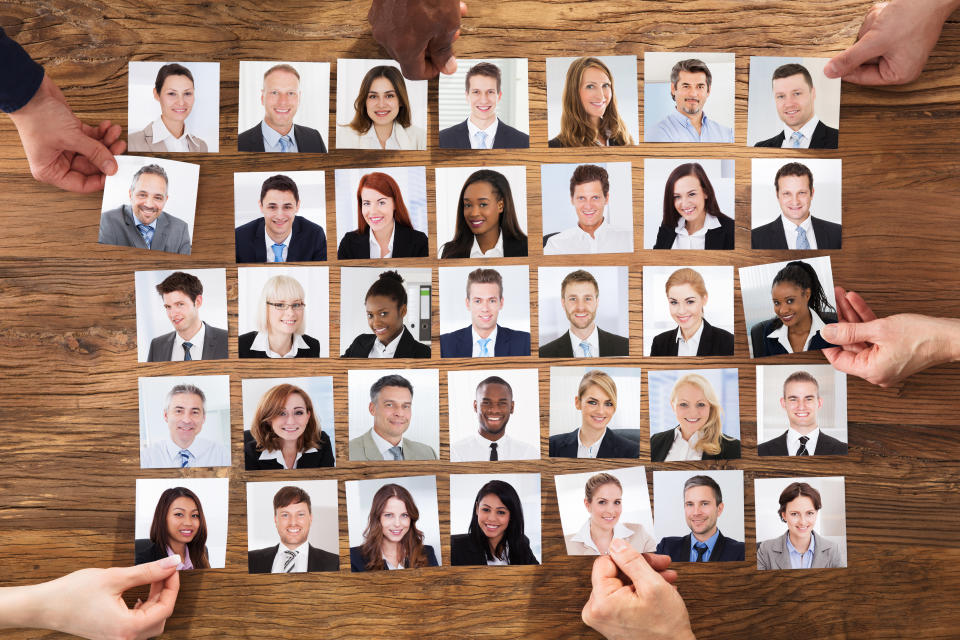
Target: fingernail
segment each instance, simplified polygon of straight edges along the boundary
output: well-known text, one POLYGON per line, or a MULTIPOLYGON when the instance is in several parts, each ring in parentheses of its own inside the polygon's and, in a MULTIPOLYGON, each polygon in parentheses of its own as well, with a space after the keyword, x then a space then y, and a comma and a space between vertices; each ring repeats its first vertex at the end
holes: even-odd
POLYGON ((836 325, 832 324, 829 324, 824 326, 821 330, 821 334, 823 338, 829 340, 832 338, 836 337, 836 325))
POLYGON ((610 545, 610 549, 616 552, 622 552, 628 548, 628 544, 622 539, 614 537, 611 541, 610 545))
POLYGON ((169 568, 178 566, 181 562, 181 559, 179 555, 173 555, 165 558, 161 560, 160 566, 163 568, 169 568))

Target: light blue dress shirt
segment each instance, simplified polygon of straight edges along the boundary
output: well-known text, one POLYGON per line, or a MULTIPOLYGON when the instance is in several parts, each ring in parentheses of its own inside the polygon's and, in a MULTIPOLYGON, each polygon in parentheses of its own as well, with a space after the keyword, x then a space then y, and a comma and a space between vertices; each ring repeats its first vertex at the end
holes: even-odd
MULTIPOLYGON (((268 125, 265 121, 261 121, 261 128, 264 144, 264 152, 274 152, 279 153, 283 151, 279 141, 281 137, 281 134, 268 125)), ((298 149, 294 133, 296 127, 292 127, 287 135, 291 142, 287 152, 297 152, 298 149)))
MULTIPOLYGON (((707 549, 704 553, 702 559, 703 562, 709 561, 711 555, 719 536, 719 529, 717 529, 713 535, 707 540, 703 542, 707 545, 707 549)), ((695 536, 691 532, 691 537, 690 562, 696 562, 697 560, 698 553, 695 545, 699 542, 695 536)))
POLYGON ((686 116, 674 109, 670 114, 658 123, 649 142, 700 142, 733 143, 734 138, 732 129, 724 126, 708 118, 704 112, 702 115, 701 130, 699 134, 686 116))
POLYGON ((815 549, 815 541, 816 537, 814 533, 811 533, 811 539, 810 544, 806 552, 802 554, 793 546, 790 540, 789 533, 786 537, 786 544, 791 564, 791 569, 806 569, 811 568, 815 549))

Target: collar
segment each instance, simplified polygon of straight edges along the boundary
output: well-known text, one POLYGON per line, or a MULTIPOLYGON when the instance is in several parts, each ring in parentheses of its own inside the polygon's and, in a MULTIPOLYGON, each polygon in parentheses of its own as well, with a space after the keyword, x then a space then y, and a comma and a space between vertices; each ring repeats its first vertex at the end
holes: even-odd
POLYGON ((682 330, 678 325, 675 341, 679 344, 686 343, 690 343, 698 346, 704 329, 704 320, 701 318, 700 326, 693 336, 688 340, 683 339, 682 330))
POLYGON ((819 426, 806 434, 802 434, 791 427, 788 427, 787 434, 788 453, 799 449, 800 443, 799 437, 804 436, 810 439, 806 442, 808 453, 813 456, 820 432, 819 426))
MULTIPOLYGON (((608 232, 610 231, 611 227, 608 221, 608 216, 604 215, 599 226, 597 227, 592 236, 578 224, 572 229, 578 234, 588 239, 598 241, 608 232)), ((604 207, 604 213, 607 213, 607 207, 604 207)))
MULTIPOLYGON (((812 137, 813 133, 820 121, 818 117, 815 115, 798 130, 803 136, 802 140, 805 141, 808 148, 812 137)), ((795 131, 789 126, 785 124, 783 128, 784 138, 784 144, 789 144, 790 137, 795 131)))
MULTIPOLYGON (((588 518, 578 531, 574 535, 570 540, 578 542, 583 544, 594 551, 599 555, 600 553, 590 534, 590 519, 588 518)), ((633 535, 634 531, 630 529, 618 521, 614 526, 613 535, 618 538, 626 539, 633 535)))
POLYGON ((812 219, 812 214, 808 214, 804 221, 798 225, 781 213, 780 217, 785 233, 789 237, 796 237, 798 227, 803 228, 808 238, 816 238, 813 236, 812 219))
MULTIPOLYGON (((273 262, 274 253, 272 247, 275 243, 265 229, 264 234, 266 253, 266 262, 273 262)), ((293 232, 292 233, 292 226, 289 234, 277 244, 285 245, 284 246, 283 252, 288 255, 293 232)), ((286 255, 284 259, 286 260, 286 255)))
MULTIPOLYGON (((261 122, 261 131, 267 147, 272 148, 279 145, 279 140, 282 136, 280 133, 271 127, 263 119, 261 122)), ((292 141, 295 147, 297 146, 295 135, 295 125, 293 125, 287 135, 292 141)))
POLYGON ((359 136, 363 143, 363 148, 372 149, 397 150, 402 149, 398 137, 398 133, 403 128, 394 121, 391 133, 382 148, 374 126, 373 125, 363 134, 359 136))
MULTIPOLYGON (((128 211, 131 218, 135 227, 142 224, 137 218, 133 211, 133 206, 128 204, 123 206, 124 211, 128 211)), ((160 216, 158 215, 153 222, 146 226, 150 227, 156 231, 158 222, 160 216)))
POLYGON ((394 225, 389 238, 387 255, 380 255, 380 246, 375 237, 373 230, 368 225, 369 245, 369 249, 370 257, 373 258, 375 252, 379 258, 388 258, 393 257, 393 251, 396 227, 396 221, 394 221, 394 225))
MULTIPOLYGON (((290 551, 294 551, 297 555, 298 559, 302 555, 307 555, 309 551, 309 541, 306 541, 294 549, 289 549, 290 551)), ((278 554, 283 554, 285 550, 289 550, 281 541, 278 546, 278 554)))
POLYGON ((785 535, 786 547, 790 554, 795 554, 801 558, 808 553, 812 555, 815 551, 816 544, 815 540, 816 540, 815 532, 811 531, 811 540, 807 552, 801 553, 796 549, 790 540, 789 530, 785 535))
MULTIPOLYGON (((389 449, 395 446, 387 441, 376 432, 371 426, 370 433, 374 442, 381 454, 381 457, 386 454, 389 449)), ((401 440, 397 446, 403 447, 403 439, 401 436, 401 440)))
POLYGON ((686 221, 682 216, 680 219, 675 230, 677 235, 683 236, 696 237, 705 236, 708 231, 716 228, 720 228, 721 224, 718 218, 710 213, 705 213, 705 221, 701 229, 691 234, 687 232, 685 225, 686 221))
MULTIPOLYGON (((713 551, 720 534, 719 527, 715 532, 710 538, 705 541, 703 541, 707 546, 712 558, 713 551)), ((691 531, 690 537, 691 541, 691 552, 695 553, 694 547, 699 541, 691 531)))
MULTIPOLYGON (((671 119, 678 125, 696 133, 696 129, 688 117, 680 112, 675 106, 668 116, 671 119)), ((708 126, 708 119, 705 112, 701 111, 702 117, 701 124, 701 134, 697 134, 699 137, 708 126)))
POLYGON ((699 440, 700 431, 699 430, 692 434, 689 440, 684 440, 682 434, 682 430, 679 424, 674 430, 674 436, 673 440, 675 443, 680 442, 685 442, 688 447, 692 450, 696 444, 699 440))
MULTIPOLYGON (((190 570, 195 569, 190 558, 189 547, 185 544, 184 551, 184 555, 181 559, 181 563, 177 566, 177 570, 190 570)), ((168 545, 166 549, 168 556, 175 555, 172 549, 168 545)))
POLYGON ((260 351, 266 353, 269 358, 295 358, 299 349, 310 349, 300 334, 295 335, 291 350, 285 354, 279 354, 272 351, 269 346, 267 333, 258 331, 250 347, 251 351, 260 351))
MULTIPOLYGON (((491 341, 486 345, 492 357, 494 346, 495 348, 498 331, 498 325, 496 325, 489 336, 486 337, 491 341)), ((477 343, 481 338, 477 332, 475 327, 471 324, 472 344, 478 347, 477 343)))
POLYGON ((582 357, 582 351, 579 346, 581 342, 589 342, 591 349, 591 357, 599 357, 599 341, 598 326, 595 324, 593 332, 584 340, 582 340, 575 335, 572 330, 568 330, 568 334, 573 349, 574 357, 582 357))
POLYGON ((175 332, 176 339, 178 339, 182 345, 182 342, 187 341, 194 342, 195 340, 198 342, 202 341, 202 340, 205 335, 205 322, 201 322, 201 327, 191 336, 185 340, 180 337, 179 333, 175 332))
MULTIPOLYGON (((282 452, 279 448, 275 450, 264 450, 259 457, 259 460, 273 460, 279 463, 283 469, 288 469, 285 463, 282 452)), ((316 448, 312 447, 304 451, 298 451, 295 458, 293 468, 296 468, 296 465, 303 454, 317 452, 316 448)))
POLYGON ((480 129, 468 116, 467 123, 470 140, 472 145, 477 132, 482 131, 487 134, 486 144, 491 145, 485 148, 491 148, 499 125, 499 118, 495 118, 492 124, 485 129, 480 129))
MULTIPOLYGON (((780 327, 770 332, 766 337, 776 339, 786 350, 787 353, 793 353, 788 336, 788 328, 781 323, 780 327)), ((812 339, 825 325, 825 324, 816 312, 810 308, 811 318, 811 326, 808 335, 804 344, 804 351, 808 350, 809 345, 812 339)))
POLYGON ((502 230, 498 237, 497 244, 485 253, 481 251, 476 236, 474 238, 469 258, 481 258, 504 257, 503 238, 502 230))
POLYGON ((195 136, 188 123, 184 123, 184 131, 180 138, 175 138, 163 123, 161 118, 159 117, 151 123, 151 128, 153 143, 165 142, 168 138, 175 141, 175 145, 182 143, 186 145, 195 136))
POLYGON ((588 446, 583 443, 580 437, 580 429, 578 426, 577 433, 577 439, 578 447, 582 447, 584 448, 591 449, 594 447, 599 447, 603 440, 607 432, 607 426, 602 433, 600 438, 592 445, 588 446))
POLYGON ((395 338, 385 345, 377 338, 375 337, 371 351, 376 354, 376 357, 383 358, 394 358, 399 342, 403 336, 405 330, 404 326, 395 338))

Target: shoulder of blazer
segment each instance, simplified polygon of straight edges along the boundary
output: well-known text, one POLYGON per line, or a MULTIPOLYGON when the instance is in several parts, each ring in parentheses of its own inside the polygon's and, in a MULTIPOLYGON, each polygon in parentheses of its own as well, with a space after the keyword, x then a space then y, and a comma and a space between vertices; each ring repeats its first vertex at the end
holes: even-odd
MULTIPOLYGON (((712 459, 722 459, 727 460, 734 459, 738 459, 742 457, 742 453, 741 440, 721 434, 720 442, 721 450, 717 455, 712 457, 712 459)), ((705 455, 703 459, 707 459, 705 455)))
POLYGON ((704 326, 698 351, 698 356, 730 356, 734 355, 734 339, 733 334, 723 329, 714 326, 710 324, 704 318, 703 322, 704 326))
POLYGON ((548 141, 548 148, 563 148, 564 146, 560 141, 558 136, 548 141))
POLYGON ((374 334, 360 334, 350 344, 341 357, 348 358, 367 358, 376 338, 374 334))
POLYGON ((848 452, 848 444, 821 431, 819 435, 817 445, 813 455, 846 455, 848 452))
POLYGON ((663 462, 668 452, 673 441, 674 427, 657 433, 651 436, 650 441, 651 462, 663 462))
POLYGON ((817 243, 819 249, 825 249, 829 250, 842 248, 842 228, 841 224, 821 219, 811 215, 811 223, 817 243))
POLYGON ((297 140, 297 144, 299 152, 306 153, 326 153, 327 150, 322 137, 318 130, 307 126, 294 124, 294 134, 297 140))
POLYGON ((828 126, 821 119, 818 123, 811 137, 810 148, 827 149, 834 149, 838 148, 838 130, 828 126))
POLYGON ((252 331, 238 336, 238 356, 241 358, 267 358, 266 353, 261 351, 253 351, 251 348, 257 333, 256 331, 252 331))
POLYGON ((577 429, 572 432, 557 434, 548 437, 548 445, 549 457, 575 458, 577 454, 576 445, 577 429))
POLYGON ((297 353, 297 357, 319 357, 320 353, 320 345, 319 340, 304 333, 301 337, 307 345, 307 349, 300 348, 297 353))
POLYGON ((708 230, 705 236, 705 249, 710 250, 731 250, 735 248, 735 223, 731 218, 727 217, 718 218, 721 227, 708 230))
POLYGON ((657 237, 653 249, 671 249, 676 236, 676 232, 674 228, 660 225, 658 228, 657 237))
POLYGON ((413 358, 431 358, 431 348, 421 343, 415 339, 405 325, 395 353, 395 357, 413 358))
POLYGON ((744 560, 745 548, 745 543, 725 536, 720 532, 712 554, 711 553, 710 561, 740 561, 744 560))
POLYGON ((503 247, 504 251, 504 257, 528 257, 528 243, 526 237, 522 238, 504 237, 503 247))
POLYGON ((598 340, 601 357, 614 356, 629 355, 629 339, 625 337, 598 328, 598 340), (608 351, 612 351, 612 353, 604 353, 608 351))
POLYGON ((485 565, 486 562, 483 550, 478 548, 468 533, 451 535, 451 565, 457 566, 480 565, 485 565))
POLYGON ((257 122, 254 126, 238 135, 238 151, 249 152, 264 152, 263 139, 262 137, 261 122, 257 122))
POLYGON ((447 358, 454 357, 470 357, 472 353, 470 346, 470 326, 440 335, 441 353, 441 357, 447 358), (465 356, 463 349, 470 349, 465 356))
POLYGON ((426 235, 422 232, 413 228, 400 225, 396 225, 395 230, 393 250, 393 257, 428 257, 428 240, 426 235))
POLYGON ((366 560, 363 555, 361 546, 350 547, 349 552, 352 572, 362 572, 366 571, 366 560))
POLYGON ((498 119, 498 126, 497 133, 494 139, 493 148, 529 148, 529 136, 526 134, 498 119))
POLYGON ((758 142, 753 145, 755 147, 781 147, 783 143, 785 137, 782 130, 778 134, 770 138, 758 142))
POLYGON ((265 245, 265 225, 264 218, 261 216, 240 226, 235 229, 235 250, 237 262, 257 262, 257 252, 258 240, 260 245, 264 245, 264 260, 266 260, 265 245))
POLYGON ((773 221, 758 227, 751 230, 751 249, 770 249, 772 250, 787 249, 786 239, 780 219, 776 217, 773 221))
POLYGON ((308 571, 339 571, 340 563, 339 555, 308 544, 308 571))
POLYGON ((566 331, 554 340, 540 347, 538 351, 539 357, 573 357, 572 346, 569 339, 569 333, 566 331))
POLYGON ((440 131, 439 144, 440 148, 457 149, 469 149, 470 147, 467 120, 440 131))
POLYGON ((275 557, 279 547, 279 543, 275 546, 254 550, 248 552, 248 573, 270 573, 272 569, 272 558, 275 557))
POLYGON ((153 148, 152 137, 152 129, 153 123, 152 121, 142 130, 133 132, 128 135, 127 147, 129 152, 134 152, 157 151, 153 148))
POLYGON ((751 327, 750 332, 751 342, 753 346, 753 357, 763 357, 771 355, 770 349, 768 343, 767 335, 778 327, 780 322, 776 317, 758 322, 751 327))
POLYGON ((495 347, 495 354, 506 346, 507 355, 512 356, 526 356, 530 355, 530 344, 531 338, 529 332, 518 330, 514 330, 508 327, 497 325, 498 336, 496 344, 501 345, 501 340, 503 340, 500 350, 495 347))
MULTIPOLYGON (((257 470, 281 468, 280 464, 272 460, 260 461, 259 457, 261 452, 257 450, 257 442, 252 437, 244 442, 244 465, 246 470, 257 470)), ((245 431, 245 434, 250 432, 245 431)))
POLYGON ((785 430, 781 435, 759 444, 758 447, 758 455, 760 456, 787 455, 786 438, 787 433, 785 430))
POLYGON ((369 227, 365 232, 361 233, 357 230, 353 230, 346 233, 339 244, 337 254, 339 259, 364 259, 369 258, 369 227))
POLYGON ((616 431, 608 427, 603 439, 598 450, 598 458, 639 458, 639 448, 637 443, 616 433, 616 431))
POLYGON ((676 332, 678 331, 674 328, 656 335, 652 340, 650 357, 667 356, 676 356, 678 352, 676 340, 676 332))

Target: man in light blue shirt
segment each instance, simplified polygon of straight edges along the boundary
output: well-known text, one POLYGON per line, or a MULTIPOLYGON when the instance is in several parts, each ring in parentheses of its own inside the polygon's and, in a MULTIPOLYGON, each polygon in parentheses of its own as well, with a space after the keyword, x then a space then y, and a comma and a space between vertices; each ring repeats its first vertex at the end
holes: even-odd
POLYGON ((199 437, 205 421, 205 395, 199 387, 191 384, 177 384, 168 392, 163 414, 168 426, 170 437, 155 442, 141 451, 141 468, 170 468, 231 466, 229 449, 222 444, 199 437))
POLYGON ((705 102, 709 96, 712 83, 712 74, 704 62, 698 59, 687 59, 676 62, 671 71, 671 93, 676 105, 676 109, 658 123, 647 142, 703 142, 734 143, 733 130, 708 118, 703 111, 705 102))

